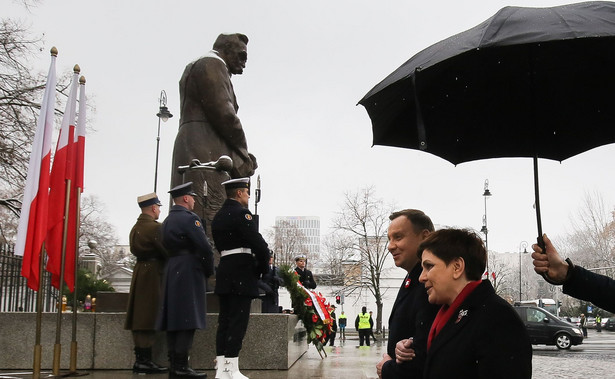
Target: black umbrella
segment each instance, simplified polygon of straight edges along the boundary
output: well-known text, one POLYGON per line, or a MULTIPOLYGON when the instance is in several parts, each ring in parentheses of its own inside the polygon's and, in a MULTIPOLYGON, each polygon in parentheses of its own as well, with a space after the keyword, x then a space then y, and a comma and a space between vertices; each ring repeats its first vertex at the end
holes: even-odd
POLYGON ((501 157, 532 157, 534 161, 535 200, 539 239, 542 234, 539 200, 537 157, 561 161, 598 146, 615 142, 615 2, 588 2, 548 8, 505 7, 492 17, 475 27, 437 43, 418 53, 369 91, 359 103, 365 107, 372 121, 373 144, 419 149, 441 157, 454 164, 481 159, 501 157))

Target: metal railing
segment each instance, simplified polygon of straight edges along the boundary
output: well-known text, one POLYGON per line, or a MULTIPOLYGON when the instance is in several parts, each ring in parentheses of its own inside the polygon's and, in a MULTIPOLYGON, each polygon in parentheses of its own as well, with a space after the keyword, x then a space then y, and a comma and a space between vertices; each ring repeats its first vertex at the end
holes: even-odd
MULTIPOLYGON (((21 276, 22 261, 22 257, 14 255, 14 245, 6 244, 0 244, 0 312, 36 312, 36 291, 34 291, 27 286, 27 280, 21 276)), ((43 312, 54 312, 57 310, 58 290, 51 286, 51 273, 44 271, 41 288, 43 295, 43 312)))

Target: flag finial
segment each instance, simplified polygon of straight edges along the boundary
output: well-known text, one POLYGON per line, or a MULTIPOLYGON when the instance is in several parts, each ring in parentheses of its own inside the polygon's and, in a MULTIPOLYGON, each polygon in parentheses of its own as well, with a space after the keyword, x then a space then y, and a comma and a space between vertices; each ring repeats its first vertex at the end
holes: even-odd
POLYGON ((80 68, 78 64, 75 64, 74 68, 73 69, 74 73, 78 73, 76 74, 80 73, 80 68))
POLYGON ((50 50, 51 55, 55 57, 57 57, 58 51, 58 50, 54 45, 50 50))
POLYGON ((84 76, 82 75, 79 80, 79 82, 82 86, 83 85, 86 83, 86 80, 84 76))

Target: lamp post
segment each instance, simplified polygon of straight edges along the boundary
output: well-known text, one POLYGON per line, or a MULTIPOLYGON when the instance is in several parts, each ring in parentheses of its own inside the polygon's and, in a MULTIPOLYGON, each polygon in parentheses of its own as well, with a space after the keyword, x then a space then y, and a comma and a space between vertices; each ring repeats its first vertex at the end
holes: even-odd
POLYGON ((159 111, 156 115, 158 118, 158 123, 157 134, 155 170, 154 187, 154 192, 156 192, 157 186, 158 163, 159 157, 159 151, 160 131, 161 119, 164 123, 170 118, 174 117, 169 111, 167 107, 167 98, 166 93, 163 89, 160 94, 159 105, 159 111))
POLYGON ((488 239, 487 216, 487 198, 492 195, 489 190, 488 185, 489 184, 488 179, 485 179, 484 186, 484 191, 483 195, 484 199, 484 208, 483 223, 481 231, 485 236, 485 246, 487 254, 487 263, 486 267, 487 271, 487 276, 489 279, 489 266, 488 261, 489 263, 488 251, 489 253, 488 246, 488 239))
POLYGON ((522 264, 521 257, 522 253, 527 254, 528 253, 526 249, 528 245, 529 244, 525 241, 520 242, 519 251, 519 302, 523 301, 522 300, 522 264), (523 253, 521 250, 523 247, 523 253))

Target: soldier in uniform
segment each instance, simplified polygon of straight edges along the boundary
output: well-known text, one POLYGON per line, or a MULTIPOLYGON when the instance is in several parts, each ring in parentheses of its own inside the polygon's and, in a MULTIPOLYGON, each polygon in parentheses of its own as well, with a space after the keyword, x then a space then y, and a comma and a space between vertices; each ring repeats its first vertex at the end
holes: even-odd
POLYGON ((161 224, 155 220, 159 219, 161 203, 155 192, 136 198, 141 212, 129 235, 130 250, 137 260, 133 273, 126 316, 125 329, 132 331, 136 361, 133 367, 133 372, 145 374, 166 372, 167 368, 159 366, 152 361, 152 347, 155 342, 155 328, 161 290, 161 284, 162 276, 167 257, 167 253, 162 244, 161 237, 161 224))
POLYGON ((308 289, 315 289, 317 286, 316 282, 311 271, 306 268, 306 259, 305 255, 299 255, 295 258, 296 266, 295 271, 299 276, 299 280, 304 287, 308 289))
POLYGON ((163 243, 169 254, 164 283, 164 296, 159 319, 159 329, 167 331, 167 341, 169 356, 171 364, 170 377, 206 377, 206 374, 196 372, 190 368, 188 361, 195 330, 205 328, 206 306, 206 292, 205 279, 214 273, 213 260, 213 253, 200 218, 193 211, 195 200, 191 181, 175 187, 169 191, 175 205, 171 209, 162 226, 163 243))
POLYGON ((270 253, 266 242, 258 231, 256 222, 248 207, 250 195, 249 178, 240 178, 223 182, 227 198, 212 221, 212 233, 215 245, 221 256, 217 271, 215 292, 219 297, 220 309, 216 339, 216 378, 228 377, 237 378, 247 378, 239 372, 238 356, 248 324, 252 299, 259 296, 257 282, 261 274, 267 273, 270 253))

